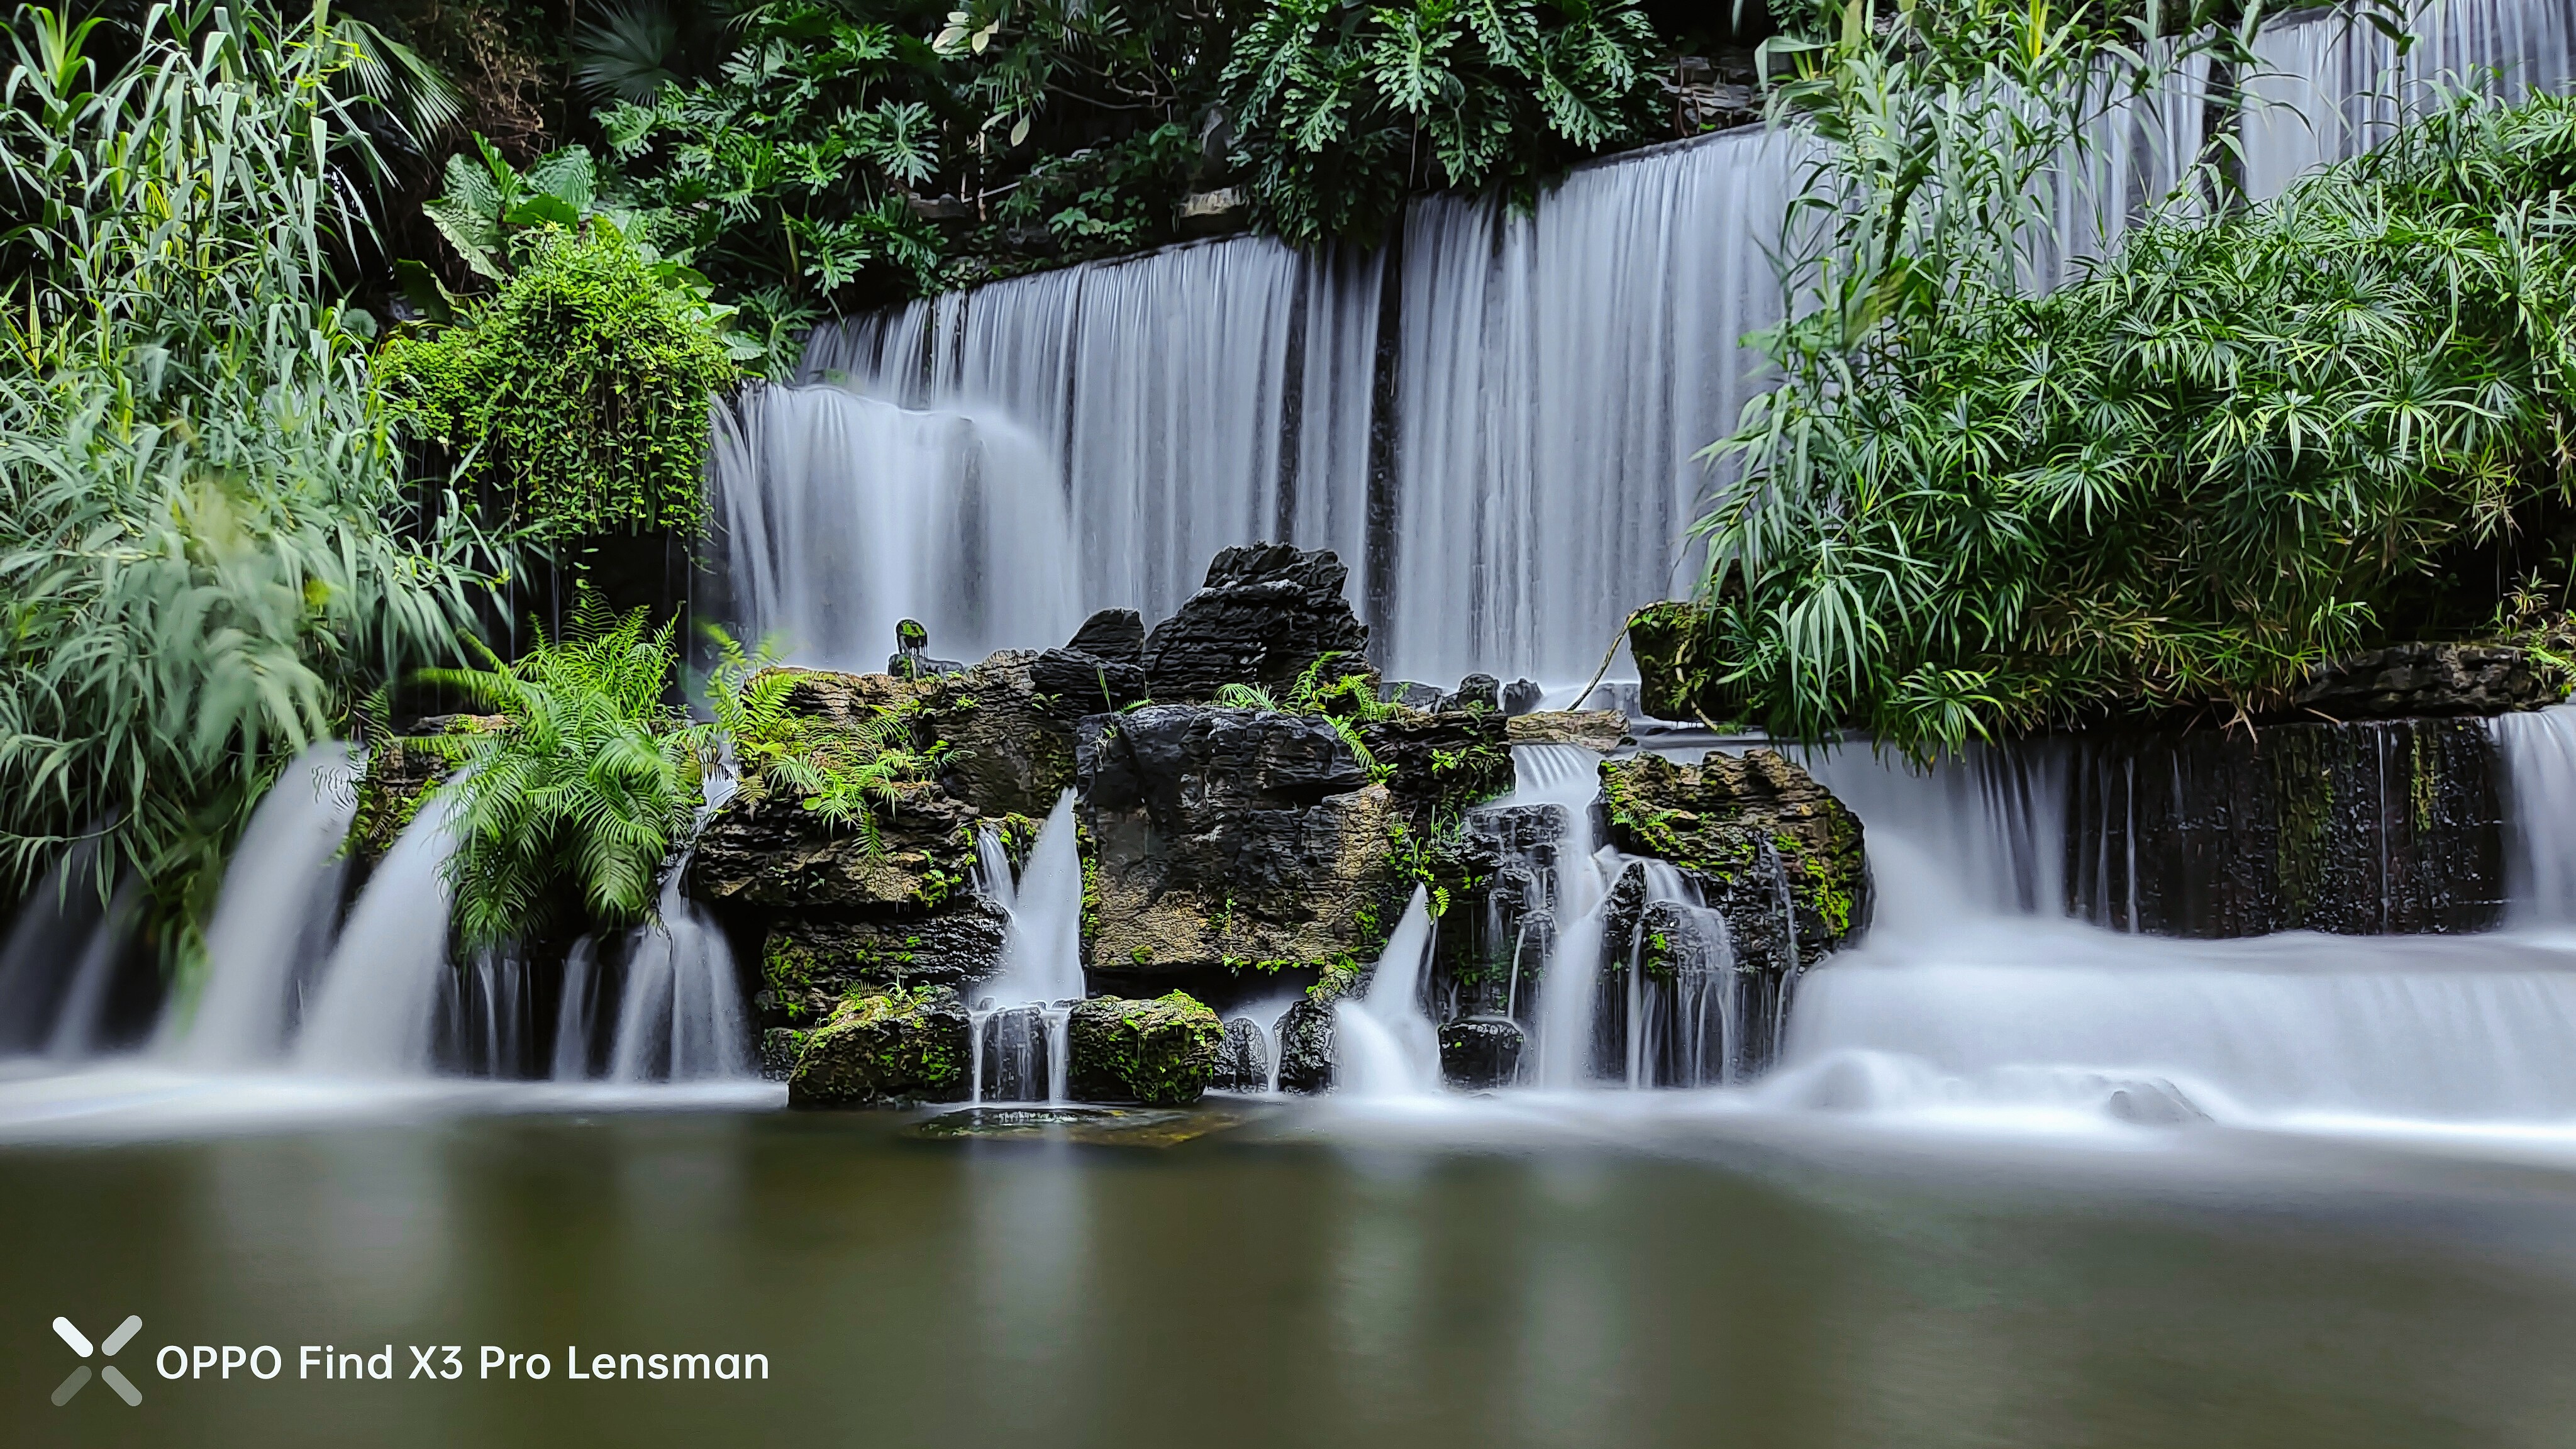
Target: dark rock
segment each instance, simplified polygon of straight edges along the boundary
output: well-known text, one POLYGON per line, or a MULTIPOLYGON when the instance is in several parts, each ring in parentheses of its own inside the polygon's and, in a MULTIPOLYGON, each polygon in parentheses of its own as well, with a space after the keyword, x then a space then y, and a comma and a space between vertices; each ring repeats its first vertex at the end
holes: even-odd
POLYGON ((1266 1033, 1250 1018, 1237 1017, 1227 1021, 1210 1085, 1210 1090, 1257 1095, 1269 1089, 1269 1049, 1266 1033))
POLYGON ((859 988, 902 988, 920 985, 960 987, 989 978, 1000 971, 1008 918, 996 907, 971 896, 959 908, 938 915, 884 919, 847 919, 788 916, 775 919, 764 940, 761 963, 762 983, 755 1001, 767 1022, 807 1026, 826 1017, 842 998, 859 988))
POLYGON ((853 996, 843 1001, 826 1022, 806 1036, 788 1081, 791 1107, 837 1107, 962 1100, 969 1094, 968 1017, 954 990, 922 987, 853 996))
POLYGON ((765 1079, 782 1083, 789 1080, 809 1032, 791 1027, 773 1026, 762 1031, 756 1043, 758 1073, 765 1079))
POLYGON ((1515 779, 1505 718, 1498 713, 1485 711, 1450 711, 1430 714, 1404 713, 1360 726, 1358 732, 1376 764, 1393 769, 1386 782, 1398 807, 1417 829, 1460 815, 1468 807, 1509 791, 1515 779))
POLYGON ((2319 665, 2292 695, 2292 709, 2301 714, 2343 721, 2421 716, 2483 715, 2554 705, 2567 695, 2569 680, 2560 669, 2538 662, 2530 649, 2508 644, 2406 643, 2364 652, 2319 665))
POLYGON ((1082 1101, 1136 1101, 1151 1106, 1183 1106, 1199 1100, 1214 1072, 1225 1029, 1214 1012, 1185 993, 1176 990, 1152 1001, 1097 997, 1074 1006, 1068 1029, 1071 1069, 1067 1093, 1082 1101))
POLYGON ((975 810, 931 784, 904 786, 897 804, 878 812, 879 848, 872 848, 864 832, 833 825, 800 803, 747 783, 701 832, 689 865, 688 892, 694 899, 720 907, 836 911, 868 915, 917 916, 935 913, 964 898, 971 888, 975 810))
MULTIPOLYGON (((980 1056, 978 1083, 983 1101, 1043 1101, 1050 1098, 1053 1044, 1046 1020, 1047 1007, 1030 1003, 993 1010, 983 1019, 978 1049, 980 1056)), ((979 1002, 977 1010, 988 1008, 990 1002, 979 1002)))
POLYGON ((1511 716, 1527 715, 1538 711, 1544 699, 1544 691, 1536 682, 1526 679, 1518 679, 1501 689, 1500 702, 1504 713, 1511 716))
POLYGON ((1477 710, 1500 711, 1499 681, 1490 674, 1476 673, 1464 677, 1456 691, 1443 697, 1435 708, 1439 711, 1477 710))
POLYGON ((2499 924, 2504 909, 2504 768, 2485 720, 2453 717, 2335 724, 2314 721, 2226 731, 2102 733, 2071 739, 2065 823, 2067 899, 2035 904, 2116 928, 2205 938, 2249 936, 2297 928, 2351 934, 2482 931, 2499 924))
POLYGON ((890 656, 887 671, 889 677, 901 679, 925 679, 965 672, 968 666, 961 662, 899 653, 890 656))
POLYGON ((1363 667, 1368 634, 1342 593, 1348 570, 1330 551, 1301 551, 1281 543, 1224 549, 1210 566, 1204 587, 1149 634, 1142 659, 1154 699, 1165 702, 1207 701, 1227 684, 1249 684, 1282 693, 1326 653, 1341 656, 1355 669, 1363 667))
POLYGON ((1114 711, 1142 697, 1142 676, 1138 670, 1068 650, 1028 651, 1000 651, 971 668, 939 678, 924 687, 924 730, 951 747, 940 768, 943 788, 987 816, 1045 817, 1074 778, 1074 724, 1084 715, 1114 711))
POLYGON ((1157 705, 1082 722, 1077 762, 1083 821, 1091 839, 1089 963, 1095 970, 1145 971, 1314 965, 1376 943, 1376 915, 1387 892, 1392 802, 1325 718, 1264 710, 1157 705))
POLYGON ((1800 972, 1847 939, 1866 920, 1867 878, 1860 821, 1805 771, 1770 749, 1752 749, 1738 757, 1711 750, 1698 766, 1680 767, 1661 755, 1643 754, 1602 766, 1611 842, 1630 853, 1669 860, 1695 879, 1707 904, 1721 911, 1734 934, 1738 961, 1776 972, 1800 972), (1784 890, 1791 908, 1784 916, 1779 903, 1784 890))
POLYGON ((1526 1034, 1516 1022, 1497 1016, 1483 1016, 1454 1021, 1440 1028, 1438 1038, 1444 1079, 1449 1085, 1471 1090, 1486 1090, 1510 1085, 1518 1080, 1519 1064, 1526 1042, 1526 1034))
POLYGON ((1105 661, 1142 667, 1146 635, 1140 613, 1133 609, 1104 609, 1091 614, 1065 647, 1072 651, 1090 655, 1105 661))
POLYGON ((1397 703, 1409 708, 1427 712, 1436 708, 1443 696, 1443 692, 1435 686, 1409 681, 1383 681, 1378 694, 1381 702, 1397 703))
POLYGON ((1507 737, 1510 744, 1577 744, 1609 755, 1631 742, 1626 715, 1612 709, 1531 713, 1515 716, 1507 720, 1507 737))
POLYGON ((1319 981, 1287 1011, 1279 1027, 1280 1086, 1283 1091, 1311 1094, 1329 1090, 1334 1082, 1334 1006, 1339 1000, 1364 994, 1371 972, 1342 964, 1327 970, 1319 981))

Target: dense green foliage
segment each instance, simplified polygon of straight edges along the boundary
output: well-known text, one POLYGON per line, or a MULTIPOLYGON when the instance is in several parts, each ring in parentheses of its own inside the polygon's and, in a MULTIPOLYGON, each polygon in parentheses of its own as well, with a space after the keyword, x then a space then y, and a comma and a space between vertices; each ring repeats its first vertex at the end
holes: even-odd
POLYGON ((0 357, 0 806, 0 875, 21 889, 73 839, 97 838, 100 881, 126 875, 149 888, 167 958, 183 960, 191 923, 210 907, 220 854, 290 753, 337 730, 351 701, 403 668, 449 651, 489 557, 455 508, 424 520, 363 369, 368 322, 332 302, 333 264, 369 232, 350 200, 375 157, 340 90, 357 52, 321 14, 273 25, 254 11, 213 11, 188 23, 159 10, 138 35, 116 37, 131 59, 108 75, 88 55, 95 29, 32 9, 15 26, 0 180, 19 226, 5 237, 11 296, 0 357))
POLYGON ((441 790, 451 797, 458 846, 448 865, 460 933, 468 950, 489 947, 583 924, 614 927, 636 924, 650 916, 664 860, 686 832, 702 796, 701 780, 715 742, 665 698, 677 663, 670 623, 651 631, 643 608, 618 618, 585 590, 559 640, 533 625, 534 644, 510 662, 486 651, 484 668, 424 670, 423 681, 455 691, 508 722, 498 731, 425 737, 405 744, 442 752, 456 768, 441 790), (564 919, 570 902, 579 902, 581 919, 564 919))
POLYGON ((547 226, 513 242, 521 262, 490 299, 468 305, 455 325, 389 340, 378 359, 378 373, 408 431, 463 454, 465 478, 538 537, 652 530, 692 531, 699 525, 711 395, 734 380, 737 366, 719 334, 725 313, 707 304, 700 279, 673 263, 651 258, 602 217, 574 232, 547 226))
MULTIPOLYGON (((2383 610, 2447 548, 2496 539, 2564 490, 2576 332, 2575 105, 2544 97, 2512 112, 2469 102, 2262 207, 2169 215, 2132 233, 2117 256, 2036 300, 2012 284, 2029 214, 1959 215, 1944 237, 1907 212, 1907 187, 1947 188, 1971 138, 1931 125, 1943 148, 1918 174, 1862 185, 1855 220, 1814 253, 1805 314, 1771 339, 1789 377, 1718 451, 1737 467, 1702 526, 1713 546, 1711 655, 1727 664, 1726 684, 1776 729, 1811 737, 1855 722, 1918 751, 2119 708, 2204 702, 2263 709, 2322 656, 2367 642, 2383 610)), ((1884 73, 1834 82, 1880 97, 1930 83, 1884 73)), ((2025 185, 2006 176, 1964 183, 1934 209, 2025 185)), ((1868 43, 1842 62, 1860 71, 1889 57, 1868 43)), ((1866 161, 1835 164, 1867 184, 1866 161)))
POLYGON ((748 657, 734 639, 712 630, 720 656, 707 693, 717 732, 729 744, 740 778, 769 791, 791 794, 829 825, 859 831, 874 851, 881 845, 875 812, 897 808, 905 785, 928 781, 937 765, 941 748, 916 746, 917 704, 878 709, 865 720, 823 719, 796 709, 792 699, 800 672, 772 667, 766 654, 748 657))
POLYGON ((1224 79, 1237 133, 1237 160, 1245 167, 1262 224, 1295 243, 1378 237, 1416 185, 1501 190, 1526 203, 1540 178, 1573 159, 1643 137, 1654 120, 1656 37, 1634 0, 1416 0, 1389 6, 1358 6, 1339 0, 1276 0, 1239 40, 1224 79))

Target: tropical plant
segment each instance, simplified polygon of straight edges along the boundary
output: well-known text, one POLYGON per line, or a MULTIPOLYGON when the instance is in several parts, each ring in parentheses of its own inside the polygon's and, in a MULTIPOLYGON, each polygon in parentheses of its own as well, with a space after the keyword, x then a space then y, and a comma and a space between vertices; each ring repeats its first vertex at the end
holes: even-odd
POLYGON ((1717 451, 1737 466, 1702 525, 1712 547, 1706 656, 1776 730, 1811 737, 1854 723, 1917 752, 2117 709, 2217 702, 2236 712, 2273 707, 2319 658, 2363 644, 2463 550, 2498 550, 2568 496, 2576 357, 2576 101, 2545 95, 2516 110, 2466 98, 2273 203, 2202 218, 2171 214, 2134 230, 2118 255, 2045 298, 2025 298, 1998 275, 1996 240, 1916 246, 1917 222, 1881 227, 1887 246, 1838 249, 1820 304, 1773 337, 1789 377, 1717 451))
POLYGON ((1654 31, 1635 0, 1404 0, 1390 5, 1360 5, 1344 0, 1277 0, 1239 39, 1224 75, 1225 101, 1236 130, 1236 163, 1247 171, 1258 220, 1299 245, 1346 237, 1369 242, 1382 234, 1412 187, 1425 183, 1470 190, 1497 189, 1526 205, 1543 177, 1572 160, 1645 135, 1655 120, 1654 31))
POLYGON ((909 204, 908 195, 938 174, 941 136, 931 99, 944 98, 928 42, 818 0, 776 0, 742 15, 734 48, 713 76, 688 84, 664 84, 649 101, 617 100, 597 117, 623 175, 622 199, 657 218, 671 252, 713 277, 746 312, 754 335, 782 342, 772 354, 774 373, 793 360, 783 341, 798 328, 868 297, 937 286, 940 250, 936 236, 909 204))
POLYGON ((459 152, 449 157, 445 167, 446 192, 423 205, 423 212, 473 273, 495 282, 505 281, 520 268, 528 251, 550 231, 577 231, 599 211, 593 159, 584 147, 566 147, 539 157, 523 174, 482 136, 476 135, 474 156, 459 152))
POLYGON ((672 622, 652 630, 646 608, 618 617, 588 588, 582 588, 559 639, 532 620, 533 645, 512 661, 481 648, 483 667, 423 670, 421 682, 456 692, 506 723, 494 731, 421 737, 403 743, 438 753, 455 768, 438 790, 450 798, 457 847, 447 866, 459 933, 468 951, 537 938, 555 930, 631 926, 651 916, 664 862, 687 832, 703 797, 702 776, 716 748, 712 734, 666 700, 677 663, 672 622), (569 902, 579 902, 579 920, 564 919, 569 902))
MULTIPOLYGON (((513 234, 472 231, 464 245, 493 242, 488 258, 510 257, 517 269, 487 301, 466 304, 457 325, 389 339, 377 360, 383 386, 406 430, 463 456, 462 475, 536 537, 552 539, 617 531, 696 530, 704 516, 701 492, 712 394, 735 381, 738 366, 721 333, 731 311, 708 302, 703 278, 635 246, 603 216, 573 231, 552 222, 513 234)), ((474 219, 530 215, 536 207, 523 199, 507 212, 475 211, 474 219)), ((537 193, 555 209, 571 205, 557 194, 537 193)))
POLYGON ((0 109, 0 187, 18 224, 0 242, 12 294, 0 330, 0 880, 22 890, 75 841, 96 840, 99 886, 125 875, 149 889, 165 959, 184 963, 193 923, 209 910, 222 852, 289 754, 340 727, 352 699, 421 660, 447 655, 494 560, 462 509, 413 494, 363 366, 370 320, 333 302, 332 267, 370 236, 352 186, 375 162, 340 81, 357 56, 322 8, 291 22, 255 9, 152 10, 134 33, 115 35, 128 60, 107 74, 89 50, 101 23, 31 6, 13 22, 7 106, 0 109))
POLYGON ((925 749, 916 745, 918 702, 872 709, 864 720, 824 719, 796 710, 791 699, 803 673, 777 667, 768 647, 751 656, 722 629, 708 629, 719 656, 706 693, 717 731, 730 747, 741 779, 765 789, 789 792, 832 827, 858 830, 872 853, 883 848, 876 813, 899 808, 907 786, 929 781, 943 751, 937 744, 925 749))
POLYGON ((1219 687, 1213 702, 1221 707, 1259 709, 1312 715, 1324 718, 1374 778, 1383 778, 1388 768, 1380 766, 1358 727, 1403 713, 1402 705, 1378 699, 1376 675, 1364 668, 1335 667, 1349 657, 1343 650, 1322 653, 1303 670, 1283 698, 1261 685, 1231 684, 1219 687))

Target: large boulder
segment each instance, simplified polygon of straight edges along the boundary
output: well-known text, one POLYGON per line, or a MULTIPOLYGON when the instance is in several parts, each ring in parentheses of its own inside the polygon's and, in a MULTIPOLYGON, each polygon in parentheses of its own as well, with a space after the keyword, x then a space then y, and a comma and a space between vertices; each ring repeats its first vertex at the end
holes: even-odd
POLYGON ((1077 631, 1065 648, 1107 661, 1141 667, 1147 635, 1140 613, 1133 609, 1103 609, 1092 614, 1077 631))
POLYGON ((1733 933, 1738 961, 1776 971, 1800 971, 1842 943, 1866 920, 1867 880, 1860 821, 1804 770, 1771 749, 1752 749, 1739 756, 1710 750, 1698 766, 1681 766, 1661 755, 1645 754, 1601 765, 1611 842, 1626 852, 1668 860, 1695 878, 1708 905, 1719 910, 1733 933), (1784 890, 1791 909, 1784 915, 1779 903, 1784 890))
POLYGON ((950 747, 941 766, 941 782, 948 792, 990 817, 1016 814, 1043 818, 1074 779, 1074 725, 1087 715, 1115 712, 1144 698, 1144 676, 1136 666, 1066 649, 1000 651, 974 666, 929 682, 923 705, 926 730, 950 747))
POLYGON ((1438 1039, 1443 1078, 1450 1085, 1470 1090, 1487 1090, 1511 1085, 1517 1081, 1527 1035, 1517 1022, 1498 1016, 1477 1016, 1451 1022, 1439 1028, 1438 1039))
POLYGON ((825 1023, 804 1037, 788 1081, 790 1106, 809 1108, 953 1101, 969 1096, 969 1020, 954 990, 918 987, 904 990, 856 994, 844 1000, 825 1023))
POLYGON ((1183 992, 1175 991, 1150 1001, 1097 997, 1074 1006, 1068 1025, 1070 1064, 1067 1094, 1081 1101, 1134 1101, 1153 1106, 1183 1106, 1196 1102, 1208 1087, 1226 1031, 1215 1012, 1183 992))
POLYGON ((766 1024, 801 1025, 822 1020, 854 990, 928 985, 963 988, 1000 972, 1009 918, 985 901, 970 896, 959 908, 934 916, 854 919, 783 916, 773 918, 762 945, 760 989, 754 1000, 766 1024))
POLYGON ((1328 550, 1302 551, 1285 544, 1259 544, 1222 550, 1210 566, 1204 587, 1153 629, 1144 646, 1143 665, 1155 701, 1206 702, 1227 684, 1249 684, 1284 693, 1322 655, 1337 654, 1359 668, 1369 635, 1343 595, 1348 569, 1328 550))
POLYGON ((971 890, 976 810, 932 784, 905 785, 893 806, 877 808, 875 841, 863 830, 831 823, 790 794, 748 782, 703 829, 689 864, 688 891, 694 899, 726 909, 807 910, 869 915, 914 916, 933 914, 963 900, 971 890))
POLYGON ((1278 711, 1155 704, 1082 722, 1077 766, 1090 849, 1087 896, 1090 967, 1126 973, 1309 966, 1376 945, 1383 932, 1394 805, 1327 719, 1278 711))
POLYGON ((1270 1050, 1267 1038, 1261 1027, 1248 1017, 1235 1017, 1225 1022, 1225 1033, 1209 1085, 1211 1090, 1234 1093, 1257 1094, 1269 1089, 1270 1050))

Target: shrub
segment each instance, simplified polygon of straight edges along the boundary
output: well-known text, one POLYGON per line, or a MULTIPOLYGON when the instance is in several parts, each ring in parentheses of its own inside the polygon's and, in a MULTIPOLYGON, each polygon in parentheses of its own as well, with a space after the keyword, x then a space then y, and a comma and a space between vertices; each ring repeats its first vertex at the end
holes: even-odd
POLYGON ((710 307, 686 270, 648 257, 602 217, 578 230, 547 229, 523 244, 525 260, 489 300, 468 305, 457 325, 389 340, 378 359, 378 374, 407 431, 461 453, 463 476, 537 537, 657 530, 694 531, 702 521, 701 479, 708 446, 710 396, 735 378, 735 364, 721 338, 722 311, 710 307))

